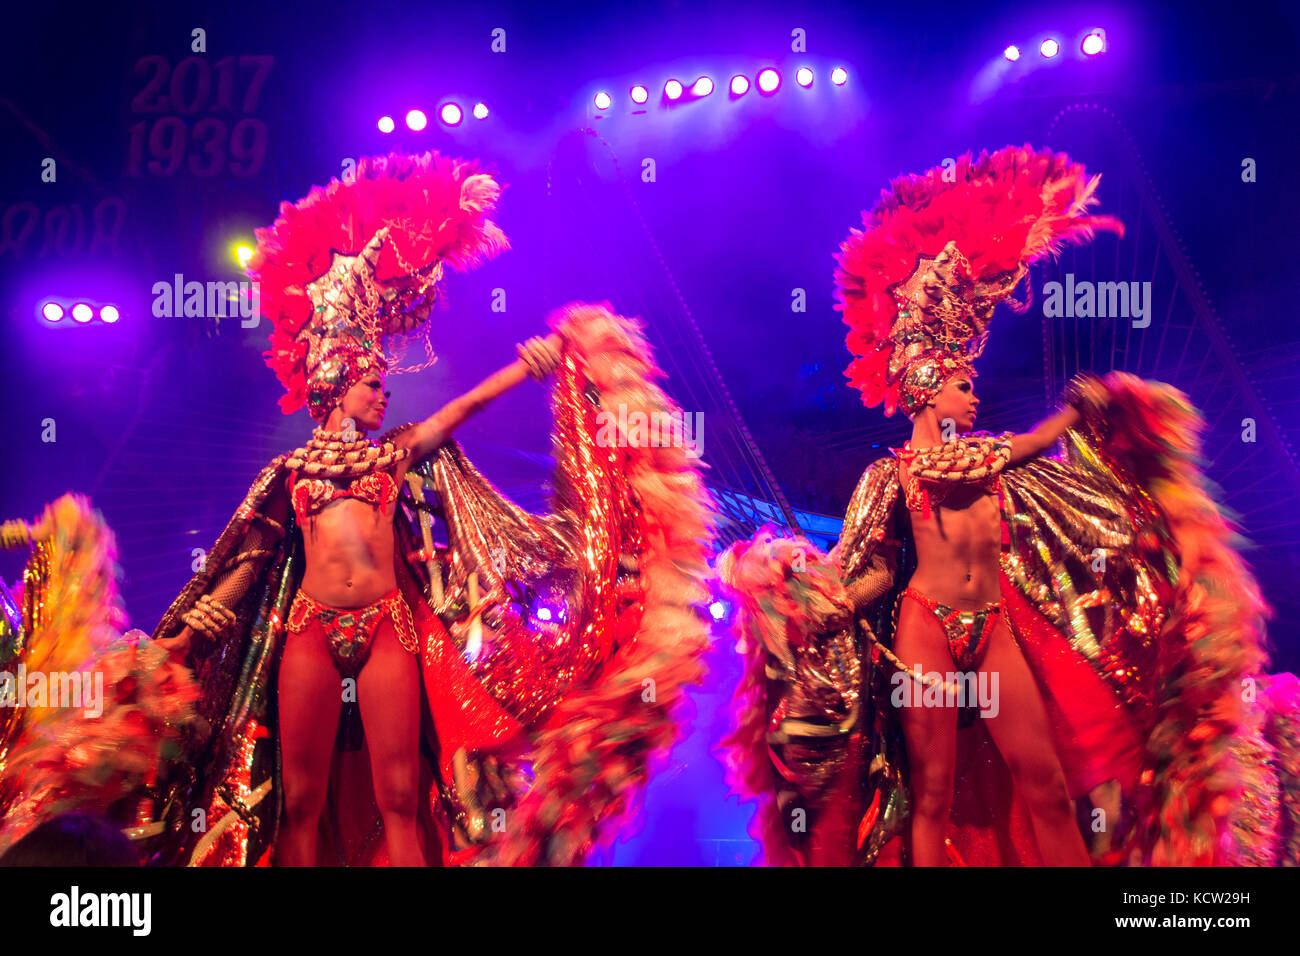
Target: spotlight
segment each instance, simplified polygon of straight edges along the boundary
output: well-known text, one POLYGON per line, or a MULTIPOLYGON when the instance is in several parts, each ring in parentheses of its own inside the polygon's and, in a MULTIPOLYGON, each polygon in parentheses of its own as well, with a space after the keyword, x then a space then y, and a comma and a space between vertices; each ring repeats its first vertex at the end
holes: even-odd
POLYGON ((486 118, 489 113, 488 107, 484 103, 480 102, 473 107, 473 116, 477 119, 481 120, 486 118))
POLYGON ((1014 45, 1009 45, 1004 51, 1003 56, 1009 61, 1017 61, 1020 57, 1020 51, 1018 47, 1014 45))
POLYGON ((440 110, 440 117, 443 123, 448 126, 457 126, 463 121, 463 112, 457 103, 445 103, 440 110))
POLYGON ((378 129, 385 134, 393 132, 395 126, 395 122, 391 116, 382 116, 378 122, 378 129))
POLYGON ((749 79, 742 75, 735 75, 730 82, 730 89, 732 94, 736 96, 744 95, 748 91, 750 84, 749 79))
POLYGON ((770 94, 780 87, 780 75, 775 69, 767 68, 759 72, 757 80, 759 88, 764 94, 770 94))
POLYGON ((709 611, 712 617, 716 621, 720 621, 726 616, 727 608, 726 603, 722 601, 714 601, 709 606, 709 611))
POLYGON ((836 85, 844 85, 847 80, 847 73, 845 69, 841 67, 837 67, 832 70, 831 77, 831 81, 836 85))
POLYGON ((409 128, 414 131, 421 131, 427 126, 427 119, 426 115, 423 111, 416 109, 412 109, 406 115, 406 122, 409 128))
POLYGON ((246 268, 254 253, 254 248, 242 243, 237 243, 234 248, 234 255, 241 269, 246 268))
POLYGON ((706 96, 712 93, 714 88, 713 82, 710 77, 705 76, 698 79, 694 84, 692 88, 692 93, 696 96, 706 96))
POLYGON ((1103 51, 1105 46, 1104 34, 1100 31, 1093 31, 1083 38, 1081 47, 1084 54, 1090 56, 1095 55, 1103 51))
POLYGON ((93 317, 93 309, 87 303, 77 303, 72 309, 73 318, 78 322, 83 323, 89 322, 93 317))
POLYGON ((646 87, 638 85, 633 87, 630 92, 631 97, 634 102, 638 104, 643 104, 647 102, 649 97, 649 93, 646 87))
POLYGON ((812 86, 814 77, 812 69, 805 67, 801 67, 796 74, 796 80, 799 85, 806 88, 812 86))
POLYGON ((665 83, 665 94, 669 100, 676 100, 680 98, 683 92, 683 87, 681 83, 675 79, 671 79, 665 83))
POLYGON ((59 304, 54 302, 49 302, 44 305, 42 309, 42 315, 47 321, 56 322, 62 319, 65 314, 63 307, 59 304))
POLYGON ((562 600, 558 598, 549 603, 539 596, 533 603, 530 609, 530 615, 535 620, 552 624, 562 624, 567 622, 567 610, 562 600))
POLYGON ((106 305, 101 308, 100 313, 100 318, 106 323, 111 324, 115 323, 119 320, 120 316, 119 310, 115 307, 111 305, 106 305))
POLYGON ((1040 45, 1040 52, 1043 57, 1048 58, 1054 57, 1059 51, 1059 43, 1055 39, 1049 38, 1043 41, 1040 45))
POLYGON ((609 108, 612 103, 612 99, 609 93, 604 91, 600 91, 595 96, 594 101, 597 109, 604 110, 609 108))

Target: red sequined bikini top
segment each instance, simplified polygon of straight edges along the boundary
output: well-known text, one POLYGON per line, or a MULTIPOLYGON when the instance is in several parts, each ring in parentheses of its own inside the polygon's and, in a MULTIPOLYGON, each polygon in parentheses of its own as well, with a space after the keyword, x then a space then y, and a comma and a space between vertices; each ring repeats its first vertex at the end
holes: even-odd
POLYGON ((290 493, 294 509, 300 521, 321 511, 334 500, 351 497, 365 502, 383 511, 398 498, 398 483, 388 472, 377 471, 355 478, 348 488, 341 488, 326 480, 311 478, 299 481, 299 472, 293 471, 290 480, 290 493))

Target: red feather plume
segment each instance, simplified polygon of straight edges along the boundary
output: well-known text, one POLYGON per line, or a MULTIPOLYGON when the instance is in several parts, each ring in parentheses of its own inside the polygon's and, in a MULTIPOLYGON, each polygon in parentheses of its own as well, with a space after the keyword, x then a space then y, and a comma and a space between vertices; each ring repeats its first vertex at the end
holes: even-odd
POLYGON ((952 165, 894 179, 871 213, 863 212, 863 230, 852 229, 836 257, 836 305, 849 329, 846 344, 855 358, 845 371, 851 385, 862 392, 865 406, 885 403, 886 414, 891 414, 898 400, 898 382, 888 381, 887 364, 893 345, 891 335, 898 311, 889 290, 915 272, 920 256, 936 256, 950 240, 968 260, 975 280, 988 279, 1059 253, 1066 243, 1086 244, 1101 229, 1123 235, 1123 224, 1113 217, 1087 215, 1087 209, 1098 201, 1094 195, 1101 176, 1088 177, 1083 166, 1049 149, 1034 151, 1029 145, 982 152, 976 160, 967 152, 952 165))

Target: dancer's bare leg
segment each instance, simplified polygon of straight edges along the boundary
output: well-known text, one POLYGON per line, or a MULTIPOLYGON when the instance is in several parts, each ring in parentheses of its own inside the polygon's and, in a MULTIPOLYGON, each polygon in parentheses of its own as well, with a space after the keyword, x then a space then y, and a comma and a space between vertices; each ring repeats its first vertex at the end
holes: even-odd
POLYGON ((277 834, 274 861, 276 866, 314 866, 316 862, 318 825, 325 802, 338 721, 342 705, 341 678, 327 650, 324 635, 315 622, 302 632, 287 634, 278 677, 278 713, 284 792, 285 817, 277 834))
POLYGON ((418 828, 419 789, 420 677, 417 658, 401 646, 391 620, 385 620, 376 630, 372 649, 358 679, 358 700, 370 754, 375 797, 383 819, 390 863, 394 866, 425 866, 418 828))
MULTIPOLYGON (((945 843, 952 803, 956 756, 957 708, 913 706, 898 708, 908 759, 912 862, 914 866, 947 866, 948 860, 945 843)), ((910 598, 905 598, 900 606, 894 652, 909 669, 945 674, 954 668, 947 642, 941 627, 930 611, 910 598)), ((914 682, 911 698, 919 702, 923 685, 914 682)))
POLYGON ((1003 616, 998 614, 989 637, 987 650, 979 671, 998 674, 998 711, 996 716, 984 718, 990 734, 1028 808, 1043 864, 1050 866, 1091 866, 1091 860, 1076 822, 1074 805, 1068 794, 1063 770, 1053 744, 1049 720, 1037 683, 1003 616))

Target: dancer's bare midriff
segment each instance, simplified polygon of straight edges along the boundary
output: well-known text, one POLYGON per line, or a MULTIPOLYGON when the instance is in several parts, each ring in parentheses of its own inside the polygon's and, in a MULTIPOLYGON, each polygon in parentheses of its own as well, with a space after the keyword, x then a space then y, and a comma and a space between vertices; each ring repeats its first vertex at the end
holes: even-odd
POLYGON ((392 516, 397 503, 381 508, 361 500, 342 498, 333 502, 304 522, 302 529, 306 567, 300 588, 320 603, 340 608, 363 607, 382 597, 396 586, 394 558, 395 540, 392 516))
MULTIPOLYGON (((1000 514, 996 495, 977 487, 957 486, 948 493, 927 518, 921 512, 908 511, 918 564, 910 585, 942 604, 961 610, 974 610, 997 601, 999 597, 1000 514)), ((906 479, 906 466, 900 461, 900 478, 906 479)))

